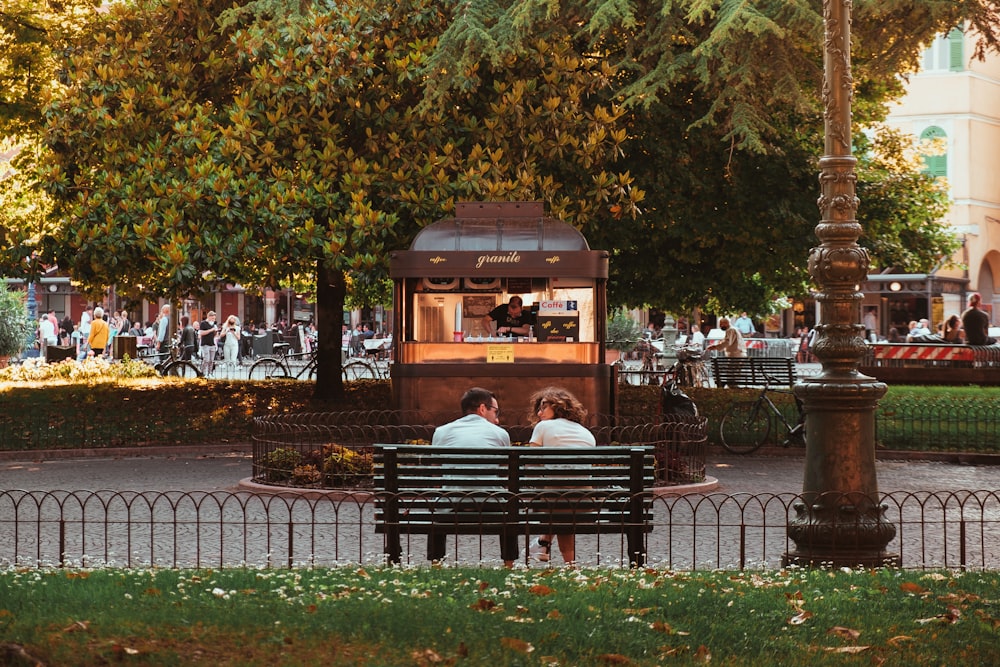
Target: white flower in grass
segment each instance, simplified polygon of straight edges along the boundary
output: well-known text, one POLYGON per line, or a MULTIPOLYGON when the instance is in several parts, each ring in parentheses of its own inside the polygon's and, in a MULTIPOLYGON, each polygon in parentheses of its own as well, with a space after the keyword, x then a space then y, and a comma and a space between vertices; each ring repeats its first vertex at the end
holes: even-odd
POLYGON ((212 589, 211 593, 216 597, 220 598, 224 598, 228 597, 227 592, 223 589, 217 587, 212 589))

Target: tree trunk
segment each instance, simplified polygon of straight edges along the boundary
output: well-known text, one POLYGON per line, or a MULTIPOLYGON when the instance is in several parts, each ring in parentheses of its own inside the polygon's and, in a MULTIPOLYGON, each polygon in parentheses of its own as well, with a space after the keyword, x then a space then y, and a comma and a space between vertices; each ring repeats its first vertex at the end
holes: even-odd
POLYGON ((345 276, 341 271, 327 268, 322 260, 317 262, 316 324, 318 332, 317 349, 318 360, 314 398, 320 401, 338 400, 344 398, 344 390, 341 359, 341 336, 346 288, 345 276))

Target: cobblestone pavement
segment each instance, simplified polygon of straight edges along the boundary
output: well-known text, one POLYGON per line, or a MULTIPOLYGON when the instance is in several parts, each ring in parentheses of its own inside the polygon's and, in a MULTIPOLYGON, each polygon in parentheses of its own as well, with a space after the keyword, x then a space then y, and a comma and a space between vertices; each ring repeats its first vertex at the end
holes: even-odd
POLYGON ((0 461, 0 489, 43 490, 100 490, 165 491, 169 490, 190 491, 211 491, 236 490, 240 480, 252 475, 251 455, 243 453, 224 453, 220 454, 163 456, 150 457, 55 459, 39 461, 0 461))
MULTIPOLYGON (((880 492, 919 491, 1000 490, 1000 468, 993 466, 977 466, 938 462, 889 460, 875 463, 880 492)), ((802 456, 752 456, 711 456, 706 463, 706 473, 719 480, 718 493, 770 493, 801 492, 804 467, 802 456)))

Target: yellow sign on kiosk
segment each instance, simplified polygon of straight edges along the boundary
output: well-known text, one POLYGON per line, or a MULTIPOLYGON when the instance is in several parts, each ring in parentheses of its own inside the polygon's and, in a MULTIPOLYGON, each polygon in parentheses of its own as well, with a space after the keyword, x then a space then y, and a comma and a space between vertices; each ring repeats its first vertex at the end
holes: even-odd
POLYGON ((489 344, 486 348, 486 359, 487 363, 514 363, 514 344, 489 344))

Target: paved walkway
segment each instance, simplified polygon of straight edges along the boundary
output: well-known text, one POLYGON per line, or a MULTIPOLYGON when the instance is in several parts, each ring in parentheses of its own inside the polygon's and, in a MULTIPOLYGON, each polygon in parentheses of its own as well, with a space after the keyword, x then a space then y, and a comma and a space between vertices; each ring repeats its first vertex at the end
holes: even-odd
MULTIPOLYGON (((130 566, 201 567, 248 563, 258 565, 381 563, 384 537, 374 531, 374 507, 362 498, 331 496, 313 500, 300 494, 250 495, 238 483, 252 475, 249 454, 219 450, 199 455, 188 453, 144 457, 52 459, 41 461, 0 460, 0 563, 55 564, 62 553, 70 562, 107 563, 130 566)), ((785 532, 792 498, 801 488, 804 461, 798 453, 785 456, 710 456, 706 472, 720 482, 707 496, 666 497, 653 500, 653 528, 646 544, 651 564, 668 567, 734 567, 743 562, 777 567, 789 546, 785 532), (743 494, 762 494, 759 502, 742 502, 743 494)), ((993 491, 968 500, 952 491, 997 489, 996 467, 920 461, 879 461, 877 467, 882 492, 901 492, 890 504, 888 519, 900 528, 891 549, 900 551, 906 567, 974 566, 995 568, 1000 546, 1000 492, 993 491), (954 546, 954 533, 959 518, 968 523, 969 538, 964 551, 954 546), (919 491, 938 492, 925 508, 919 491)), ((583 564, 617 563, 623 548, 620 538, 603 539, 581 534, 577 552, 583 564)), ((496 562, 496 538, 468 536, 450 542, 460 563, 496 562)), ((406 540, 407 562, 423 563, 425 538, 416 534, 406 540)))
MULTIPOLYGON (((185 454, 142 457, 57 459, 40 461, 0 461, 0 489, 38 490, 191 491, 237 490, 239 481, 252 475, 250 454, 235 452, 220 452, 201 455, 185 454)), ((801 455, 765 456, 759 454, 748 456, 710 455, 707 461, 707 474, 720 480, 716 493, 795 493, 801 491, 804 464, 801 455)), ((1000 490, 1000 469, 994 466, 978 466, 926 461, 877 461, 877 470, 880 492, 917 491, 1000 490)))

